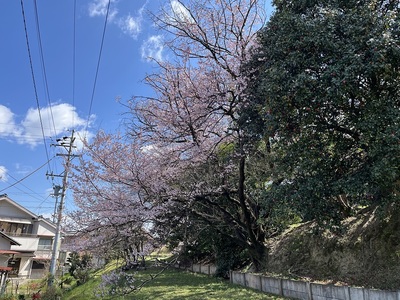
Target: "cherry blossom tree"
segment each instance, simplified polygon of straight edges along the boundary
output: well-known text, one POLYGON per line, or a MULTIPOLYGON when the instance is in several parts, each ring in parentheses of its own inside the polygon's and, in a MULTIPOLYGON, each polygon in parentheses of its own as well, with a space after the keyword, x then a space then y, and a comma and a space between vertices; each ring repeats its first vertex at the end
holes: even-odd
MULTIPOLYGON (((238 125, 240 110, 247 103, 243 94, 245 78, 242 74, 241 69, 248 59, 248 52, 251 47, 256 47, 254 40, 256 32, 263 24, 263 1, 250 0, 244 1, 228 0, 216 1, 171 1, 171 7, 163 9, 161 14, 154 17, 157 24, 163 30, 171 59, 157 62, 159 71, 146 77, 146 82, 154 91, 154 97, 134 97, 128 104, 133 115, 130 130, 131 135, 137 137, 161 153, 163 158, 162 164, 174 168, 173 176, 163 182, 170 186, 168 199, 180 204, 186 203, 185 207, 217 231, 221 222, 236 229, 230 232, 232 238, 248 251, 256 267, 260 267, 265 253, 264 243, 265 231, 259 223, 260 216, 259 199, 252 196, 247 183, 246 165, 250 155, 255 153, 253 146, 238 125)), ((259 178, 261 183, 267 178, 259 178)))
POLYGON ((108 135, 103 132, 99 132, 94 140, 90 145, 86 145, 86 150, 78 165, 74 166, 74 174, 71 187, 74 193, 74 200, 79 209, 71 214, 75 230, 81 238, 74 241, 80 241, 78 250, 88 250, 104 254, 113 251, 119 250, 128 263, 144 250, 145 244, 153 242, 149 233, 149 227, 158 209, 140 195, 138 184, 144 179, 137 176, 146 176, 144 165, 144 161, 138 159, 139 149, 133 144, 123 143, 118 135, 108 135))
POLYGON ((257 160, 259 148, 252 144, 238 125, 240 108, 247 103, 243 93, 245 80, 241 72, 242 65, 248 60, 247 54, 250 47, 256 47, 254 40, 256 32, 263 24, 263 1, 251 0, 208 0, 201 3, 197 1, 171 1, 171 6, 163 9, 154 19, 165 34, 165 43, 169 50, 169 60, 156 61, 158 72, 147 76, 146 81, 153 91, 153 96, 134 97, 127 104, 131 116, 126 136, 106 134, 100 131, 92 143, 86 145, 85 154, 76 166, 73 184, 74 198, 79 209, 72 216, 86 246, 105 252, 117 246, 128 254, 133 252, 129 247, 138 242, 149 244, 158 238, 172 234, 177 225, 207 230, 216 234, 226 236, 242 249, 246 250, 257 269, 261 267, 265 252, 264 244, 267 231, 260 220, 266 213, 260 210, 260 199, 251 188, 262 186, 268 177, 260 177, 256 183, 249 181, 248 164, 251 160, 257 160))

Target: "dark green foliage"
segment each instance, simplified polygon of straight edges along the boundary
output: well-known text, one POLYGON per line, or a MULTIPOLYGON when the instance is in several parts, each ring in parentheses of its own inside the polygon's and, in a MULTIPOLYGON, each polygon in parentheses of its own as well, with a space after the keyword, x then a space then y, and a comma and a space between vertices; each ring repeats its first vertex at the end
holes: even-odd
POLYGON ((255 70, 249 89, 250 104, 243 114, 243 124, 253 124, 247 128, 254 135, 268 139, 272 148, 274 183, 271 193, 272 197, 297 208, 305 219, 338 220, 349 215, 357 205, 375 205, 398 200, 400 173, 400 133, 399 129, 400 113, 400 53, 398 1, 319 1, 306 0, 302 1, 275 1, 277 10, 259 36, 262 47, 255 54, 249 68, 255 70))
POLYGON ((249 256, 246 250, 241 247, 226 237, 220 237, 222 238, 215 243, 216 257, 216 271, 215 275, 219 277, 229 278, 230 274, 229 275, 230 270, 234 270, 244 266, 245 264, 250 262, 249 260, 249 256))
POLYGON ((201 262, 211 263, 216 265, 216 276, 225 278, 229 278, 229 271, 239 268, 250 262, 248 252, 244 246, 239 244, 236 239, 231 237, 235 234, 232 229, 221 224, 219 228, 216 230, 215 226, 208 226, 204 224, 202 229, 197 231, 197 235, 195 232, 191 232, 191 242, 186 245, 179 261, 183 262, 187 259, 191 262, 201 262))
POLYGON ((256 180, 247 170, 250 166, 245 169, 244 158, 238 158, 237 151, 238 144, 232 143, 222 144, 216 155, 209 157, 208 161, 203 164, 186 169, 185 174, 172 184, 180 187, 181 192, 185 191, 188 196, 182 199, 174 199, 179 205, 174 206, 174 210, 160 215, 155 223, 156 227, 163 230, 158 234, 162 237, 167 236, 172 246, 176 246, 180 241, 188 251, 198 259, 211 255, 215 259, 216 251, 213 246, 216 241, 229 237, 235 245, 243 249, 247 249, 249 256, 256 266, 261 266, 264 259, 265 251, 264 247, 265 237, 263 225, 258 223, 260 210, 259 199, 256 192, 252 192, 253 184, 258 190, 265 180, 263 177, 256 180), (169 230, 164 234, 163 229, 169 230), (245 183, 248 178, 249 184, 245 183))
POLYGON ((91 267, 91 262, 92 258, 90 254, 86 253, 82 254, 80 254, 76 252, 72 252, 67 260, 70 264, 69 273, 71 275, 76 279, 77 279, 77 283, 78 285, 83 283, 87 281, 88 280, 90 271, 92 266, 91 267))

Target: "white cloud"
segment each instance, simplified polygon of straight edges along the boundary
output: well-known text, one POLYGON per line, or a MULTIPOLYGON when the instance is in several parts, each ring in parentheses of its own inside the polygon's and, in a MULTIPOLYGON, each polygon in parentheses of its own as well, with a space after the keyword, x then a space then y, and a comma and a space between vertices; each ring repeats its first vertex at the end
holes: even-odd
POLYGON ((148 145, 143 147, 142 146, 141 151, 144 153, 149 153, 154 152, 154 151, 157 147, 154 145, 148 145))
POLYGON ((115 18, 118 13, 117 9, 111 6, 113 2, 117 2, 115 0, 94 0, 93 2, 89 3, 88 9, 89 15, 90 17, 105 16, 106 16, 107 13, 107 9, 109 1, 110 1, 110 8, 108 18, 109 21, 111 21, 115 18))
POLYGON ((22 121, 18 123, 16 122, 14 113, 8 108, 0 104, 0 138, 6 138, 10 140, 15 140, 20 144, 27 144, 34 147, 40 143, 43 143, 43 134, 46 137, 56 137, 64 133, 68 130, 73 129, 81 130, 94 121, 95 116, 93 114, 89 119, 89 121, 80 117, 76 111, 75 107, 67 103, 58 103, 40 109, 40 115, 37 108, 30 108, 27 112, 22 121))
POLYGON ((128 15, 128 16, 119 20, 118 23, 119 26, 124 33, 130 36, 135 39, 137 38, 141 31, 141 27, 142 17, 140 16, 136 18, 135 18, 130 15, 128 15))
POLYGON ((181 2, 176 0, 172 0, 171 3, 171 7, 173 15, 172 20, 175 20, 180 22, 195 23, 195 22, 189 11, 181 2))
POLYGON ((75 133, 76 138, 75 143, 75 144, 77 151, 81 151, 84 147, 84 143, 86 142, 90 143, 90 142, 95 135, 94 133, 84 130, 80 130, 75 133))
POLYGON ((69 129, 77 127, 81 127, 86 125, 86 120, 79 117, 76 111, 76 108, 69 104, 65 103, 60 103, 40 109, 40 116, 37 108, 30 108, 21 124, 22 129, 22 133, 18 138, 19 143, 24 144, 26 143, 32 146, 35 146, 42 141, 43 137, 42 130, 42 124, 45 137, 54 136, 54 137, 64 132, 69 129))
POLYGON ((163 61, 163 50, 164 48, 163 39, 161 35, 154 35, 156 36, 152 36, 145 41, 142 45, 141 50, 141 55, 142 59, 144 59, 150 61, 154 59, 158 61, 163 61))
MULTIPOLYGON (((147 1, 137 12, 136 16, 129 15, 122 17, 116 18, 118 11, 114 6, 110 8, 109 16, 108 20, 115 24, 121 29, 124 34, 128 35, 134 39, 136 39, 141 32, 142 31, 142 27, 144 10, 147 4, 147 1)), ((94 17, 100 16, 102 17, 106 15, 108 3, 108 0, 95 0, 89 4, 89 16, 94 17)), ((111 0, 111 4, 116 3, 118 0, 111 0)))
POLYGON ((139 10, 136 17, 132 17, 130 14, 124 18, 120 18, 116 23, 124 33, 130 36, 135 39, 136 39, 141 32, 142 31, 143 15, 146 4, 147 6, 147 1, 139 10))
POLYGON ((0 137, 16 136, 20 134, 20 130, 15 123, 14 116, 14 115, 10 109, 5 106, 1 105, 0 106, 0 137))
POLYGON ((2 166, 0 166, 0 181, 2 182, 6 182, 8 179, 7 175, 8 169, 7 171, 6 167, 2 166))

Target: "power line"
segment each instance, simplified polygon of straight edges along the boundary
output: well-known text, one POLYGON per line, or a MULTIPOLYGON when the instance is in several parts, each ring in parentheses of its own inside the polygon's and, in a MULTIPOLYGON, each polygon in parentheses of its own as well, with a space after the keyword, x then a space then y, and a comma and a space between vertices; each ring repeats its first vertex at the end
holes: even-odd
MULTIPOLYGON (((41 201, 42 200, 44 199, 42 197, 38 197, 36 196, 40 194, 36 192, 32 190, 32 189, 25 185, 21 183, 21 185, 33 193, 31 194, 30 194, 26 192, 20 188, 18 187, 14 187, 17 189, 23 193, 23 194, 27 194, 36 199, 41 201)), ((19 180, 15 178, 15 177, 8 173, 7 176, 11 177, 13 180, 17 181, 19 180)))
POLYGON ((42 168, 47 164, 49 164, 49 163, 54 157, 50 159, 42 165, 27 175, 21 179, 17 181, 11 185, 7 187, 0 190, 0 193, 12 187, 21 182, 30 176, 35 173, 42 168))
POLYGON ((99 54, 96 70, 94 82, 90 103, 88 116, 87 120, 86 129, 87 129, 89 122, 92 108, 94 97, 97 81, 98 74, 99 70, 100 63, 103 47, 106 29, 108 21, 109 11, 111 0, 108 1, 108 2, 105 20, 102 36, 99 54))
MULTIPOLYGON (((25 35, 28 53, 30 65, 31 73, 33 84, 36 101, 36 102, 38 109, 39 117, 40 121, 43 140, 47 159, 47 163, 51 162, 50 161, 49 155, 45 138, 44 130, 43 126, 43 122, 41 114, 40 107, 37 90, 36 84, 33 67, 32 59, 29 42, 28 34, 25 15, 23 0, 20 0, 22 14, 24 26, 25 35)), ((50 164, 49 167, 50 169, 50 164)))
MULTIPOLYGON (((73 70, 72 71, 72 105, 74 108, 75 102, 75 90, 76 70, 76 0, 74 0, 73 13, 73 52, 72 61, 73 59, 72 66, 73 70)), ((74 113, 72 116, 73 118, 72 123, 74 129, 74 113)))
MULTIPOLYGON (((44 57, 41 35, 39 18, 37 5, 37 1, 35 0, 34 1, 34 5, 35 19, 37 35, 39 50, 41 64, 42 68, 43 78, 45 88, 45 92, 49 108, 50 115, 51 119, 51 124, 49 124, 49 129, 51 132, 51 126, 53 126, 54 137, 55 136, 57 135, 57 131, 55 123, 52 104, 50 95, 48 82, 45 62, 44 57)), ((48 171, 51 173, 53 172, 52 167, 49 165, 48 171)), ((57 171, 57 167, 55 163, 53 163, 53 169, 54 167, 57 171)))
POLYGON ((47 77, 46 72, 44 57, 40 31, 39 20, 37 6, 37 1, 35 0, 34 1, 35 20, 36 26, 40 57, 42 69, 45 88, 50 113, 53 127, 55 136, 57 133, 53 114, 52 109, 51 101, 50 100, 50 96, 47 77))
POLYGON ((44 203, 45 202, 49 199, 47 198, 50 198, 50 195, 48 195, 36 208, 36 209, 38 213, 39 209, 47 208, 49 207, 44 207, 42 206, 44 203))

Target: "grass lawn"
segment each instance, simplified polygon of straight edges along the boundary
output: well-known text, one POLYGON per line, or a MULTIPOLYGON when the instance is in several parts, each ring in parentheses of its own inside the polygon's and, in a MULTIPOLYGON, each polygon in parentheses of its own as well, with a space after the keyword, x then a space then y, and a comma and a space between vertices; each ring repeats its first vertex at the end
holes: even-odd
MULTIPOLYGON (((185 271, 173 270, 166 270, 154 279, 146 284, 140 291, 124 297, 111 297, 106 299, 112 299, 121 300, 125 299, 148 300, 156 299, 167 300, 178 299, 197 300, 216 299, 225 300, 232 299, 243 300, 274 299, 278 300, 287 298, 269 295, 236 285, 232 285, 228 281, 204 275, 190 273, 185 271)), ((77 287, 62 296, 62 300, 82 300, 97 299, 94 294, 100 282, 100 277, 98 276, 85 284, 77 287)), ((140 271, 136 274, 138 282, 148 279, 151 274, 155 274, 159 271, 156 269, 150 269, 145 271, 140 271)))

